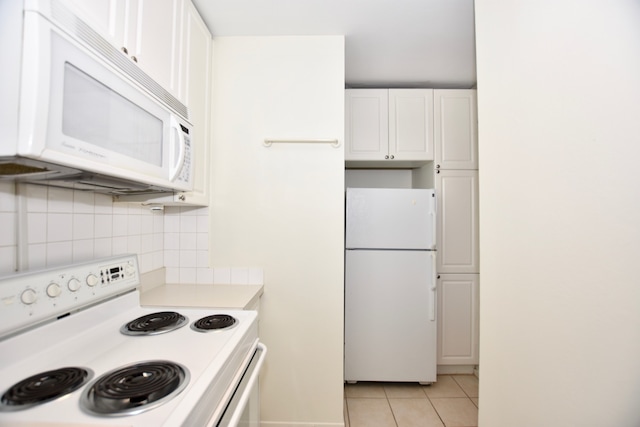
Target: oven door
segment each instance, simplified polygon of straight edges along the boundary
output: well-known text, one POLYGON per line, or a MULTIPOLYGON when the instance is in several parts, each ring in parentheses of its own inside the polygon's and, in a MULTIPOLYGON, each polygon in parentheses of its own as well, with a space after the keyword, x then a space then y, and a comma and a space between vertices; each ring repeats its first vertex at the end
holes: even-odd
POLYGON ((258 377, 268 349, 261 343, 259 343, 249 364, 243 374, 220 420, 216 424, 215 420, 211 420, 207 427, 258 427, 260 423, 260 405, 258 377))

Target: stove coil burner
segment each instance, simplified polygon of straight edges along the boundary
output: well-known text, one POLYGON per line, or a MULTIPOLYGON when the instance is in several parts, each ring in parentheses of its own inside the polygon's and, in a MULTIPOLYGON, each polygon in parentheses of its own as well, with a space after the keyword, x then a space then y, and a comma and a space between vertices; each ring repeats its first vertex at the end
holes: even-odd
POLYGON ((98 378, 86 388, 81 397, 80 402, 82 409, 94 415, 117 416, 138 414, 159 406, 179 394, 188 384, 190 378, 189 371, 183 366, 169 361, 157 360, 128 365, 108 372, 98 378))
POLYGON ((93 376, 93 372, 89 369, 73 367, 62 368, 39 373, 23 380, 15 384, 5 392, 0 400, 0 411, 12 411, 21 410, 51 401, 76 390, 82 386, 93 376))
POLYGON ((124 325, 120 328, 120 332, 126 335, 155 335, 172 331, 177 329, 187 324, 188 320, 186 317, 176 312, 168 311, 164 311, 142 316, 124 325))
POLYGON ((220 330, 230 328, 238 324, 237 319, 229 315, 223 314, 216 314, 218 315, 213 315, 202 318, 194 322, 191 326, 192 329, 199 332, 206 332, 214 330, 220 330))

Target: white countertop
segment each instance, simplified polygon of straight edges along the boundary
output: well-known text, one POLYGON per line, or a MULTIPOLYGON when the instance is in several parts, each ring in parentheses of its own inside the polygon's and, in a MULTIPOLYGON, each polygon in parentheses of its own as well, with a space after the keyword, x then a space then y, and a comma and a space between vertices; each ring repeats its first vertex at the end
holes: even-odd
POLYGON ((226 285, 204 284, 166 284, 148 289, 142 289, 140 300, 142 306, 187 307, 241 309, 256 309, 258 301, 263 292, 263 285, 226 285))

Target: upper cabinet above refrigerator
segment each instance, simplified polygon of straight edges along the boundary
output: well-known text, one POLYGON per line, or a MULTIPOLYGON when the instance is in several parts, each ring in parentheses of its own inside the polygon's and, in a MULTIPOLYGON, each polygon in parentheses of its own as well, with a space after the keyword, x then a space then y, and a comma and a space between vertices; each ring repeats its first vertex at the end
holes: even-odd
POLYGON ((347 89, 345 93, 345 158, 348 167, 356 168, 361 167, 399 168, 418 167, 434 159, 433 132, 433 89, 347 89))

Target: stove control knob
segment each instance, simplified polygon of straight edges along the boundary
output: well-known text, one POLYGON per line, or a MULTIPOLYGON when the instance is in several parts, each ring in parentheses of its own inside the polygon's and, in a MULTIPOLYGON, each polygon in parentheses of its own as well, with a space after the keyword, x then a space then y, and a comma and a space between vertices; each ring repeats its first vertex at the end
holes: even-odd
POLYGON ((93 274, 89 274, 86 279, 86 282, 88 286, 93 287, 97 285, 99 281, 98 277, 97 276, 93 274))
POLYGON ((79 290, 81 286, 81 285, 80 281, 75 278, 73 278, 68 281, 67 286, 70 291, 75 292, 79 290))
POLYGON ((23 291, 20 298, 22 303, 29 305, 33 304, 37 299, 37 295, 35 291, 32 289, 25 289, 27 290, 23 291))
POLYGON ((128 276, 133 276, 135 273, 135 269, 132 264, 127 264, 125 268, 125 274, 128 276))
POLYGON ((61 293, 61 287, 56 283, 52 283, 47 287, 46 292, 49 297, 54 298, 58 297, 61 293))

